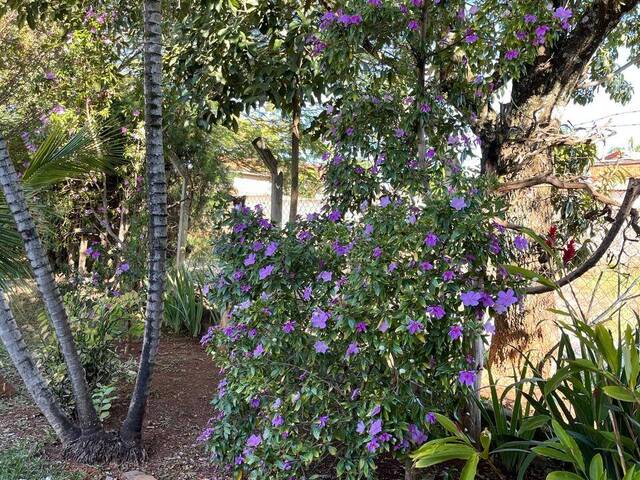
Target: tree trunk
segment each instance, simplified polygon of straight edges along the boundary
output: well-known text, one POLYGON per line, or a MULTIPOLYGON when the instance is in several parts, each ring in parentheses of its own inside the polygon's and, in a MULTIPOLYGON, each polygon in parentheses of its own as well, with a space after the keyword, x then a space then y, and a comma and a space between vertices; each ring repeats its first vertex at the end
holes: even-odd
POLYGON ((162 109, 162 43, 161 24, 162 20, 160 0, 144 0, 144 31, 145 35, 144 54, 144 84, 147 186, 150 217, 148 273, 149 277, 144 336, 136 382, 126 418, 121 429, 122 438, 126 441, 140 444, 143 422, 160 336, 160 331, 164 308, 163 299, 166 277, 167 215, 167 202, 165 164, 163 152, 162 109))
POLYGON ((60 407, 29 352, 23 339, 22 334, 14 318, 7 298, 4 292, 0 290, 0 337, 11 359, 31 396, 55 431, 57 436, 65 443, 70 443, 79 437, 80 433, 60 407))
POLYGON ((190 196, 188 190, 189 182, 187 176, 183 176, 181 190, 180 203, 179 218, 176 253, 176 270, 180 270, 184 264, 188 230, 189 226, 189 217, 191 206, 190 196))
POLYGON ((36 282, 57 337, 67 367, 73 390, 80 426, 83 432, 91 433, 100 430, 101 425, 91 399, 85 373, 79 358, 69 324, 67 314, 53 276, 52 269, 39 237, 32 217, 27 208, 26 200, 13 165, 10 160, 4 139, 0 135, 0 181, 5 197, 25 246, 26 253, 35 277, 36 282))
POLYGON ((295 222, 298 211, 299 185, 299 172, 300 150, 300 132, 301 110, 301 103, 299 93, 297 92, 293 95, 292 106, 292 130, 291 145, 291 182, 290 203, 289 222, 295 222))
POLYGON ((87 256, 86 251, 88 247, 88 242, 87 237, 83 236, 81 238, 78 254, 78 272, 81 276, 86 274, 86 264, 87 256))
POLYGON ((276 226, 281 227, 282 223, 283 193, 283 174, 279 169, 277 160, 262 137, 257 137, 252 143, 256 151, 271 174, 271 206, 270 219, 276 226))

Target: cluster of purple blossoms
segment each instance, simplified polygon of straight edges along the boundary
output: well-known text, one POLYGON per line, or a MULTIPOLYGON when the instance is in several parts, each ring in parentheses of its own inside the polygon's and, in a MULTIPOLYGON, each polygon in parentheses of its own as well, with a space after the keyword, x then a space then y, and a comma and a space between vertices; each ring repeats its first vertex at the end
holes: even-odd
POLYGON ((327 325, 327 321, 331 318, 329 313, 317 307, 313 312, 311 318, 311 325, 315 328, 321 329, 325 329, 327 325))

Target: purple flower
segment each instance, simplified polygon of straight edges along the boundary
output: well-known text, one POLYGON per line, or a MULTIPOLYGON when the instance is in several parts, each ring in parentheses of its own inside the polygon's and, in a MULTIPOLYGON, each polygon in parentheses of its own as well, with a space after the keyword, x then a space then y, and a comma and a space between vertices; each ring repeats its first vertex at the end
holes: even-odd
POLYGON ((376 451, 379 446, 379 445, 378 441, 374 438, 372 438, 367 444, 367 450, 372 453, 376 451))
POLYGON ((429 233, 428 233, 424 240, 425 245, 429 247, 435 247, 439 240, 438 236, 435 233, 431 232, 429 233))
POLYGON ((312 290, 311 286, 308 286, 304 288, 303 293, 303 300, 308 302, 311 299, 313 291, 312 290))
POLYGON ((244 260, 244 264, 245 266, 249 266, 255 264, 256 260, 256 254, 252 253, 251 252, 244 260))
POLYGON ((380 206, 383 208, 387 207, 391 202, 390 198, 388 196, 384 196, 380 198, 380 206))
POLYGON ((198 436, 196 440, 198 443, 202 443, 210 439, 210 438, 214 432, 214 428, 208 427, 210 428, 207 428, 198 436))
POLYGON ((477 375, 475 371, 470 371, 466 370, 468 371, 460 371, 459 374, 458 378, 459 382, 461 385, 465 385, 471 387, 473 387, 475 383, 477 375))
POLYGON ((359 348, 357 343, 355 342, 351 342, 353 343, 350 343, 346 351, 345 357, 349 357, 358 353, 359 353, 359 348))
POLYGON ((446 313, 444 307, 441 305, 433 305, 426 308, 427 313, 428 313, 437 319, 442 319, 445 315, 446 313))
POLYGON ((491 335, 495 334, 496 329, 494 324, 490 321, 487 321, 484 325, 484 330, 487 334, 491 334, 491 335))
POLYGON ((484 292, 483 292, 481 301, 483 306, 486 307, 491 307, 495 305, 495 303, 492 297, 488 293, 484 292))
POLYGON ((525 13, 524 18, 525 23, 535 23, 537 20, 537 16, 533 14, 526 14, 525 13))
POLYGON ((374 228, 373 225, 369 224, 366 224, 364 228, 364 231, 363 236, 366 238, 370 236, 373 232, 374 228))
POLYGON ((462 337, 463 332, 463 328, 461 325, 457 324, 456 325, 452 325, 448 334, 452 341, 454 341, 462 337))
POLYGON ((324 342, 319 340, 315 342, 314 348, 316 352, 316 353, 320 353, 322 354, 326 353, 329 349, 328 345, 324 342))
POLYGON ((455 273, 452 271, 448 270, 444 272, 442 276, 443 280, 448 282, 449 281, 453 280, 455 277, 455 273))
POLYGON ((265 350, 262 344, 258 344, 252 353, 252 355, 254 358, 258 358, 263 355, 263 354, 265 350))
POLYGON ((460 294, 463 305, 467 307, 478 306, 483 296, 482 292, 470 291, 464 292, 460 294))
POLYGON ((331 282, 332 278, 332 272, 328 271, 321 271, 317 278, 320 280, 321 280, 326 283, 329 282, 331 282))
POLYGON ((275 268, 274 265, 271 264, 264 267, 259 270, 259 280, 263 280, 270 276, 275 268))
POLYGON ((347 136, 352 136, 354 132, 354 128, 352 127, 348 127, 345 132, 347 136))
POLYGON ((342 212, 341 214, 340 210, 335 209, 329 213, 328 218, 331 221, 335 223, 339 221, 342 217, 342 212))
POLYGON ((558 7, 555 11, 553 15, 556 18, 563 22, 565 22, 569 20, 573 15, 572 10, 567 8, 562 7, 558 7))
POLYGON ((416 31, 420 29, 420 22, 417 20, 413 19, 408 22, 407 27, 409 30, 416 31))
POLYGON ((282 416, 281 415, 277 415, 273 417, 272 422, 271 422, 273 427, 279 427, 283 425, 284 424, 284 420, 282 416))
POLYGON ((368 433, 372 437, 376 435, 382 431, 382 421, 381 419, 377 419, 371 423, 368 433))
POLYGON ((357 389, 354 389, 351 395, 351 401, 352 401, 356 400, 360 395, 360 391, 361 392, 359 388, 355 388, 357 389))
POLYGON ((252 250, 256 251, 260 251, 264 246, 262 242, 258 241, 255 241, 252 245, 252 250))
POLYGON ((260 445, 262 441, 262 437, 258 434, 252 434, 248 439, 246 443, 246 446, 250 448, 254 448, 260 445))
POLYGON ((418 321, 411 319, 409 321, 408 328, 408 332, 412 335, 413 335, 423 330, 424 327, 423 324, 418 321))
POLYGON ((387 320, 386 319, 382 321, 382 323, 378 326, 378 330, 383 333, 384 333, 388 330, 389 326, 389 324, 387 320))
POLYGON ((431 108, 429 104, 425 103, 422 103, 420 106, 420 111, 423 113, 429 113, 431 112, 431 108))
POLYGON ((492 308, 498 313, 504 313, 510 306, 514 304, 518 301, 517 297, 512 289, 507 289, 509 290, 497 292, 499 293, 495 302, 497 304, 492 308))
POLYGON ((116 270, 116 275, 121 275, 121 274, 129 271, 130 269, 130 265, 126 262, 119 265, 116 270))
POLYGON ((521 251, 525 251, 529 248, 529 244, 527 239, 523 236, 519 235, 514 238, 514 245, 516 249, 521 251))
POLYGON ((404 130, 401 128, 396 128, 395 131, 395 136, 398 138, 402 138, 407 135, 406 134, 405 130, 404 130))
POLYGON ((325 416, 321 416, 318 420, 318 424, 320 428, 322 428, 326 426, 328 424, 329 418, 327 415, 323 415, 325 416))
POLYGON ((326 312, 319 308, 317 308, 312 312, 311 322, 312 326, 319 329, 323 329, 326 328, 326 324, 330 316, 328 312, 326 312))
POLYGON ((266 248, 264 254, 266 257, 270 257, 274 255, 278 247, 278 243, 276 242, 271 242, 266 248))
POLYGON ((428 412, 425 417, 425 421, 430 424, 433 425, 435 424, 437 420, 434 412, 428 412))
POLYGON ((373 250, 372 256, 374 257, 372 258, 378 258, 380 257, 382 253, 382 249, 378 246, 376 246, 373 250))
POLYGON ((365 333, 368 327, 367 323, 361 321, 356 324, 355 329, 358 333, 365 333))
POLYGON ((360 434, 364 433, 365 429, 366 429, 365 425, 363 421, 360 421, 357 423, 356 432, 360 434))
POLYGON ((374 407, 369 414, 369 417, 372 417, 377 415, 380 414, 381 410, 381 406, 378 404, 374 406, 374 407))
POLYGON ((466 43, 471 44, 476 42, 479 38, 479 37, 472 29, 468 29, 466 33, 465 38, 466 43))
POLYGON ((433 269, 435 267, 431 263, 427 261, 424 261, 420 263, 420 269, 424 271, 428 271, 433 269))
POLYGON ((296 324, 296 322, 294 321, 289 320, 283 324, 282 329, 283 332, 288 334, 294 331, 296 324))
POLYGON ((397 262, 391 262, 388 267, 388 272, 391 273, 396 270, 398 266, 397 262))
POLYGON ((381 6, 382 4, 382 0, 368 0, 369 5, 371 5, 377 7, 381 6))
POLYGON ((421 445, 427 441, 428 437, 419 429, 417 425, 413 424, 410 424, 408 429, 411 437, 412 442, 418 445, 421 445))
POLYGON ((450 203, 450 206, 457 211, 459 211, 463 210, 468 206, 464 198, 460 197, 453 197, 450 203))
POLYGON ((507 50, 504 55, 506 60, 513 60, 519 57, 520 53, 518 49, 509 49, 511 50, 507 50))

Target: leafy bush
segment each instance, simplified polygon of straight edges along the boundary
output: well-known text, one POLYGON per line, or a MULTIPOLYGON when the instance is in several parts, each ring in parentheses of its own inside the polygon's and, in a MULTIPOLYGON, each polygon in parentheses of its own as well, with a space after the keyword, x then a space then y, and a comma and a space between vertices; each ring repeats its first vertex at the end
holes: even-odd
MULTIPOLYGON (((640 444, 638 434, 640 427, 640 361, 640 328, 618 327, 617 342, 610 331, 602 325, 591 326, 572 313, 557 311, 572 318, 570 323, 564 323, 562 337, 557 346, 537 365, 532 364, 527 357, 523 358, 525 365, 518 379, 498 398, 490 375, 493 411, 482 410, 496 448, 489 455, 477 457, 488 460, 499 455, 503 464, 520 479, 525 478, 526 469, 535 455, 563 462, 567 470, 550 473, 547 480, 640 480, 640 444), (504 414, 504 397, 511 388, 517 390, 513 413, 509 419, 504 414), (549 361, 555 365, 556 373, 550 378, 544 378, 542 366, 549 361), (534 435, 543 435, 544 441, 535 440, 534 435)), ((433 440, 413 454, 418 466, 425 466, 461 456, 447 458, 447 452, 452 453, 460 440, 451 436, 442 440, 433 440)), ((465 436, 470 449, 464 459, 469 461, 469 479, 475 478, 476 450, 480 448, 465 436)))
POLYGON ((475 339, 493 326, 484 322, 487 310, 503 312, 518 300, 510 287, 518 284, 502 266, 510 259, 510 238, 494 220, 503 215, 502 204, 486 192, 487 181, 460 175, 451 176, 448 187, 441 182, 444 167, 436 165, 425 176, 430 179, 420 197, 388 193, 380 197, 376 205, 363 204, 361 210, 348 215, 338 210, 325 211, 283 231, 272 227, 259 210, 236 206, 224 223, 224 234, 216 248, 223 273, 212 281, 211 300, 221 308, 228 307, 230 323, 222 328, 211 328, 202 340, 224 373, 214 404, 221 416, 215 427, 202 433, 217 458, 254 478, 290 478, 330 455, 336 458, 336 474, 342 478, 372 478, 376 457, 386 452, 403 458, 411 446, 423 443, 432 420, 431 410, 452 412, 466 387, 474 384, 477 372, 471 349, 475 339))
MULTIPOLYGON (((112 386, 124 372, 123 365, 117 354, 117 344, 132 332, 137 332, 139 323, 139 309, 142 299, 136 292, 116 297, 108 297, 88 286, 78 286, 77 290, 66 293, 64 299, 68 314, 71 328, 78 350, 81 362, 85 370, 89 386, 92 390, 100 385, 112 386)), ((39 363, 52 388, 66 408, 73 409, 73 395, 63 358, 48 318, 43 312, 40 316, 40 333, 42 345, 37 352, 39 363)))
POLYGON ((185 332, 196 338, 202 332, 202 328, 204 316, 204 296, 196 279, 193 273, 185 268, 181 269, 168 276, 168 286, 165 299, 165 318, 166 325, 172 329, 175 334, 185 332))

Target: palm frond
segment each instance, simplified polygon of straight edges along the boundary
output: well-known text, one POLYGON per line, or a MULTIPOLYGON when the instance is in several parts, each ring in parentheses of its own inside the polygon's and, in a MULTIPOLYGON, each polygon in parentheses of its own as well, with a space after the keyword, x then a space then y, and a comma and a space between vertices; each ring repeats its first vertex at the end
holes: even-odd
POLYGON ((104 130, 94 135, 89 127, 83 127, 69 138, 63 129, 57 128, 51 131, 31 158, 30 164, 23 174, 22 181, 25 188, 40 189, 68 179, 80 178, 92 172, 109 170, 115 162, 122 158, 122 139, 113 135, 113 129, 104 130))
MULTIPOLYGON (((60 128, 52 129, 32 157, 29 166, 24 172, 21 180, 32 211, 38 208, 33 200, 38 192, 63 181, 81 178, 93 173, 108 171, 122 161, 124 149, 122 137, 114 127, 105 127, 94 133, 92 129, 84 127, 70 137, 60 128)), ((24 260, 24 252, 22 240, 15 228, 14 220, 0 191, 0 288, 6 288, 6 282, 24 277, 30 273, 24 260)))

